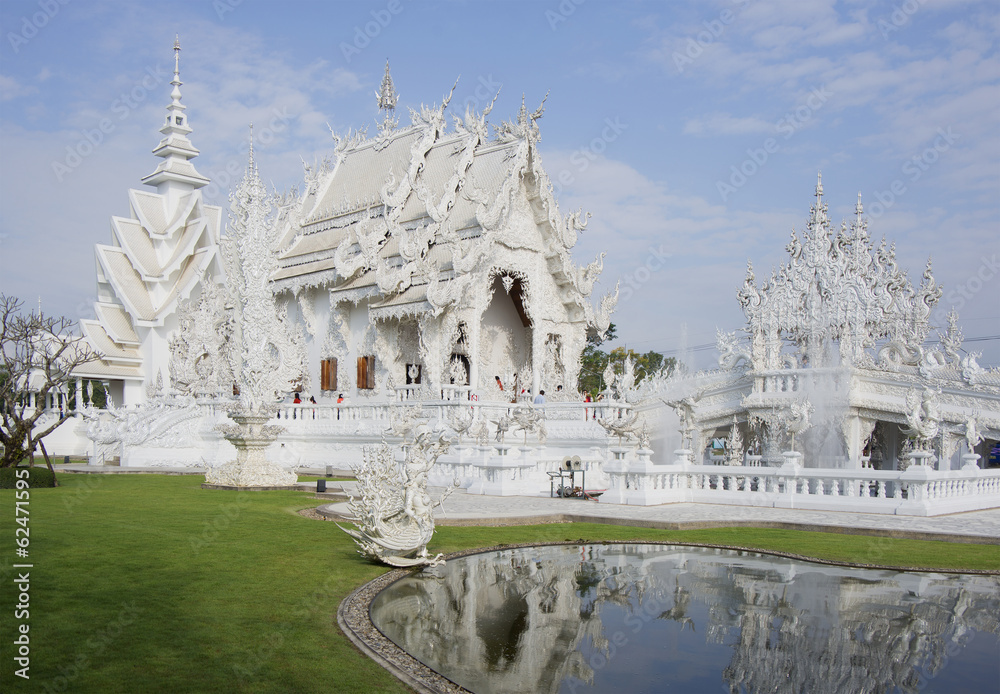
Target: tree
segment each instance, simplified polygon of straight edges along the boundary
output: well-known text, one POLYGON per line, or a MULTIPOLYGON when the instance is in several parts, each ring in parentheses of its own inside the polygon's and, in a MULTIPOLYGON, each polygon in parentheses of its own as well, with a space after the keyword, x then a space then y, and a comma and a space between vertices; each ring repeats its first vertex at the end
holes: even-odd
POLYGON ((45 413, 46 396, 51 392, 60 392, 71 379, 74 369, 101 358, 83 338, 69 333, 74 324, 70 319, 44 316, 41 312, 22 313, 23 302, 15 297, 0 294, 0 350, 2 354, 0 365, 0 413, 2 420, 0 427, 0 443, 4 444, 0 467, 13 467, 26 458, 31 459, 37 448, 41 449, 50 470, 52 466, 42 440, 76 412, 68 407, 53 419, 39 423, 45 413), (29 407, 31 391, 37 394, 34 407, 29 407))
POLYGON ((635 366, 636 386, 646 378, 665 371, 669 374, 678 366, 675 357, 665 358, 661 353, 650 351, 644 354, 618 347, 607 353, 599 349, 600 344, 617 338, 615 324, 611 323, 602 341, 596 333, 588 334, 587 343, 581 355, 581 368, 579 380, 579 387, 581 391, 595 396, 606 389, 607 385, 603 381, 603 373, 610 361, 615 374, 621 374, 624 370, 624 364, 627 357, 631 358, 635 366))
POLYGON ((613 340, 616 336, 616 326, 611 322, 602 339, 595 331, 587 335, 587 343, 581 355, 581 368, 578 380, 578 387, 581 392, 587 393, 594 397, 604 390, 603 378, 602 374, 608 362, 608 355, 598 347, 606 341, 613 340))

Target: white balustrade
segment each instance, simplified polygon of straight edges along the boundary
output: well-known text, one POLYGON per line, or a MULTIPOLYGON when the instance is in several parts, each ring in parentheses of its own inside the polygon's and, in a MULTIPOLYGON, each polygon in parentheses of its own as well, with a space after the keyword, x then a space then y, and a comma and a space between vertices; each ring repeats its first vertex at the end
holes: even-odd
POLYGON ((879 513, 925 516, 996 507, 1000 502, 1000 470, 936 471, 915 466, 905 471, 847 470, 699 465, 655 465, 637 461, 633 455, 627 460, 609 459, 604 468, 612 481, 609 499, 617 503, 648 505, 675 502, 721 503, 738 505, 879 513))

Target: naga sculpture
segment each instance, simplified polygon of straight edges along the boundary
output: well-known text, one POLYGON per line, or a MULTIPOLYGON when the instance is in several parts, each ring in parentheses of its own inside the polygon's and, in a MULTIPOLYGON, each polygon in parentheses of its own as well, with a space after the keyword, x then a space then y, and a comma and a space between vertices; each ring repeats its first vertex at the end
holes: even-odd
POLYGON ((936 393, 932 388, 924 387, 922 394, 918 394, 916 390, 909 391, 906 400, 906 410, 905 414, 908 426, 902 430, 904 434, 916 439, 917 448, 922 448, 938 435, 941 420, 936 401, 936 393))
POLYGON ((440 555, 429 557, 426 546, 434 534, 433 508, 438 505, 458 487, 457 483, 448 488, 437 502, 433 504, 427 490, 428 474, 439 456, 447 452, 451 442, 442 433, 434 434, 424 423, 407 432, 407 438, 413 433, 413 440, 403 444, 405 458, 402 467, 402 475, 388 445, 364 448, 365 463, 357 472, 361 499, 350 498, 349 507, 358 530, 338 526, 353 538, 359 547, 359 554, 395 567, 432 566, 443 563, 440 555))

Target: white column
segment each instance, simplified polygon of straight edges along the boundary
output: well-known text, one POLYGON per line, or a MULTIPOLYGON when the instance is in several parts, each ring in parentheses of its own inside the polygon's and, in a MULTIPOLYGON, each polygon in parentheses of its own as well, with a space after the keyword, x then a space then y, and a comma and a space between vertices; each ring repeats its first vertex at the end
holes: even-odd
POLYGON ((546 333, 542 328, 539 321, 536 319, 535 324, 532 328, 532 360, 532 395, 536 395, 540 392, 541 377, 541 373, 544 366, 545 352, 544 342, 546 333))
POLYGON ((82 379, 78 377, 75 382, 75 398, 76 408, 77 412, 81 411, 84 405, 83 400, 83 396, 82 379))
POLYGON ((472 320, 467 323, 467 335, 469 342, 469 356, 470 360, 469 371, 469 384, 472 391, 476 391, 479 387, 480 336, 481 328, 481 316, 477 316, 472 320))

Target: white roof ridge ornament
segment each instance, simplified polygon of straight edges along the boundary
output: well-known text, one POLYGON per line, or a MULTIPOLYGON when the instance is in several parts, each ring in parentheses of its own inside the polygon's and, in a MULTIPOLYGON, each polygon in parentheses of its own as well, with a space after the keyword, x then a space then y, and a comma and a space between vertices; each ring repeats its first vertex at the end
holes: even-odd
POLYGON ((380 112, 385 112, 382 122, 378 124, 379 132, 380 136, 386 135, 394 131, 398 124, 398 120, 395 115, 395 109, 400 95, 395 90, 390 72, 389 61, 387 58, 385 72, 379 90, 375 93, 377 101, 378 108, 380 112))

